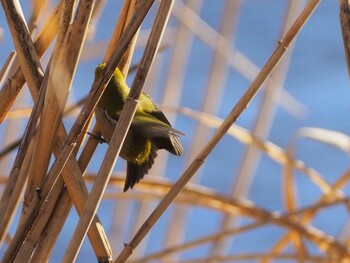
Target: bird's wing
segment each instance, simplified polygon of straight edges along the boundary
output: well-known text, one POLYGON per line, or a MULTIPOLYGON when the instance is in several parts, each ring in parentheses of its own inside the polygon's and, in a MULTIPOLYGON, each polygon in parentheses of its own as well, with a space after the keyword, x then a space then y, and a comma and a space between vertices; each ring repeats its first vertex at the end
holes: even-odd
POLYGON ((163 122, 171 126, 170 122, 168 120, 161 110, 158 108, 157 104, 153 102, 152 98, 147 94, 143 92, 142 93, 140 97, 140 105, 144 105, 142 106, 142 110, 146 113, 151 115, 163 122))
MULTIPOLYGON (((174 128, 151 115, 144 113, 140 113, 136 112, 133 120, 131 126, 134 130, 139 132, 147 137, 169 137, 169 135, 173 135, 178 136, 184 135, 182 132, 175 129, 174 128)), ((105 109, 104 113, 106 118, 109 122, 115 126, 120 116, 120 112, 112 112, 105 109)))
POLYGON ((144 113, 140 114, 136 114, 133 120, 132 125, 136 130, 140 130, 148 137, 169 137, 169 135, 173 135, 178 136, 184 135, 183 133, 175 129, 169 125, 163 122, 157 118, 151 115, 144 113))

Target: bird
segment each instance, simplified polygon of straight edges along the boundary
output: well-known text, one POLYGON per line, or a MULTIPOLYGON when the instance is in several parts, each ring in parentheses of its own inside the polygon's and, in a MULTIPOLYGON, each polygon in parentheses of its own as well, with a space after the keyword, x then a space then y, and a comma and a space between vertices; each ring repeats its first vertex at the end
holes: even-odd
MULTIPOLYGON (((126 177, 123 192, 133 188, 148 172, 151 168, 157 155, 157 150, 164 149, 173 154, 179 156, 183 154, 183 147, 179 139, 184 133, 173 128, 163 113, 153 101, 149 95, 142 92, 138 100, 139 102, 135 114, 119 155, 127 162, 126 177)), ((95 119, 105 142, 109 144, 113 133, 129 93, 130 89, 126 83, 124 77, 117 66, 107 86, 95 108, 95 119)), ((99 77, 106 64, 102 63, 97 66, 95 72, 95 80, 99 77)))

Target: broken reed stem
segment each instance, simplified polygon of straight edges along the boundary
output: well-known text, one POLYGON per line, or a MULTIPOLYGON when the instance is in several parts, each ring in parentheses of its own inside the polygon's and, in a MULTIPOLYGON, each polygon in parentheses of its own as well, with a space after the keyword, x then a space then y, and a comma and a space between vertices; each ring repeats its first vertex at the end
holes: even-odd
POLYGON ((139 69, 136 74, 132 87, 112 137, 106 154, 98 174, 97 179, 91 191, 85 207, 84 212, 79 221, 65 255, 63 262, 73 262, 76 258, 78 252, 81 246, 87 230, 91 224, 91 220, 95 214, 99 205, 115 164, 134 115, 138 104, 137 100, 139 97, 153 61, 155 57, 167 23, 170 14, 173 1, 162 1, 156 16, 154 24, 151 31, 150 36, 140 63, 139 69))
POLYGON ((207 157, 224 135, 230 127, 247 107, 263 83, 281 59, 290 44, 314 10, 318 4, 320 0, 310 0, 294 23, 282 39, 270 58, 247 90, 235 106, 210 140, 204 147, 177 182, 173 186, 169 192, 164 197, 136 234, 131 241, 123 250, 115 261, 116 262, 124 262, 128 259, 132 252, 157 221, 174 199, 204 162, 207 157))

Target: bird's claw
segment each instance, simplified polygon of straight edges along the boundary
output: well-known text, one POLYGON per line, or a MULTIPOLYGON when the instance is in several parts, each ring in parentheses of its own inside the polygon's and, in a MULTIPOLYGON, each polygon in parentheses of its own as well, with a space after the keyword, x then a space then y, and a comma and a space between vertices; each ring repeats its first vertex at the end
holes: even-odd
POLYGON ((105 139, 101 136, 88 132, 86 132, 86 133, 98 141, 100 144, 107 143, 105 139))

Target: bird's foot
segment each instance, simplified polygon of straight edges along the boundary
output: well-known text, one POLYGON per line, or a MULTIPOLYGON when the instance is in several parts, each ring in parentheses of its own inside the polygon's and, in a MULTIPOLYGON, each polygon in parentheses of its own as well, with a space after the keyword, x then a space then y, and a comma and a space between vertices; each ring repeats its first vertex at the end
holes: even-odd
POLYGON ((105 139, 101 136, 88 132, 86 132, 86 133, 98 141, 100 144, 107 143, 105 139))

